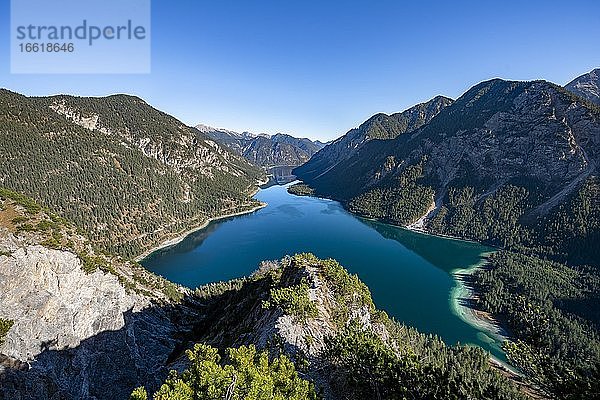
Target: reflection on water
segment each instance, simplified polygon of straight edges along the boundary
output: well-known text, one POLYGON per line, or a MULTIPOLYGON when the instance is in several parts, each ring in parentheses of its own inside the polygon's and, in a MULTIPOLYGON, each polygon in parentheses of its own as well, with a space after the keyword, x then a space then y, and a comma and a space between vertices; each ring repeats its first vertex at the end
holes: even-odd
POLYGON ((482 262, 482 252, 487 252, 493 249, 476 243, 460 240, 456 240, 423 234, 416 233, 412 231, 368 219, 360 218, 361 221, 378 232, 385 238, 397 241, 404 246, 413 251, 438 268, 449 273, 457 269, 464 269, 482 262), (432 252, 432 247, 436 250, 432 252))
POLYGON ((288 204, 285 204, 277 206, 277 211, 285 214, 292 217, 301 217, 305 215, 299 208, 293 205, 288 204))
POLYGON ((204 241, 218 228, 219 224, 225 223, 229 220, 234 219, 232 218, 225 219, 215 223, 211 223, 206 227, 200 230, 193 232, 180 242, 175 245, 160 249, 148 256, 142 263, 151 263, 155 260, 158 260, 176 254, 183 254, 188 253, 201 246, 204 241))

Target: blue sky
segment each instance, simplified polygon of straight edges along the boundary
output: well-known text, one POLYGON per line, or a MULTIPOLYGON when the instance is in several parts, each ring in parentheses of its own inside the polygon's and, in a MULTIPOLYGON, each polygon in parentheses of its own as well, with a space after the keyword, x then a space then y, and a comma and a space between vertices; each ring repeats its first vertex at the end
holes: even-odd
POLYGON ((9 0, 0 0, 0 86, 29 95, 45 95, 63 93, 82 95, 134 94, 189 124, 203 123, 235 130, 272 133, 283 132, 301 136, 328 140, 337 137, 377 112, 396 112, 440 94, 455 98, 480 81, 495 77, 520 80, 545 79, 561 84, 600 65, 600 1, 496 1, 413 1, 230 1, 226 0, 198 1, 152 0, 152 65, 150 74, 130 75, 21 75, 10 73, 9 46, 9 0))

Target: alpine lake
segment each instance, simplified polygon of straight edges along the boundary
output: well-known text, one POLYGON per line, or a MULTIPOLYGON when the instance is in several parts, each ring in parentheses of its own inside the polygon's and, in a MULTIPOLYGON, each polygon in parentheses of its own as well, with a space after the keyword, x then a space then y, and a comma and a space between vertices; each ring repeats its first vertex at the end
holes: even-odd
POLYGON ((140 262, 148 269, 174 282, 193 288, 212 282, 229 280, 251 274, 263 260, 278 260, 285 256, 308 251, 320 258, 334 258, 368 285, 377 307, 386 311, 391 317, 424 333, 439 335, 448 345, 463 344, 477 345, 490 352, 494 358, 505 361, 499 338, 470 322, 468 310, 465 306, 467 290, 456 278, 457 273, 480 265, 491 248, 475 243, 423 234, 383 223, 357 217, 347 212, 339 202, 320 198, 295 196, 287 192, 287 185, 261 189, 254 197, 269 205, 251 213, 211 222, 208 226, 189 235, 178 244, 156 251, 140 262))

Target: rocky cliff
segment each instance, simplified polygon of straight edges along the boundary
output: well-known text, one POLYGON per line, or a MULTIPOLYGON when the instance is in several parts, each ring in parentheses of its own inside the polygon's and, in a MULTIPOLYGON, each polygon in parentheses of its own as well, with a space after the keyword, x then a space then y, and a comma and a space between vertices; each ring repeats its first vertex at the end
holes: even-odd
POLYGON ((56 215, 44 210, 29 199, 3 189, 0 193, 0 319, 12 322, 0 346, 0 399, 126 399, 134 384, 145 384, 155 388, 167 374, 166 362, 176 343, 176 327, 172 320, 172 301, 185 295, 185 291, 131 263, 120 259, 95 253, 89 242, 56 215))
POLYGON ((5 245, 9 242, 10 256, 0 256, 0 304, 2 318, 14 321, 0 349, 0 399, 126 399, 132 387, 138 383, 156 387, 167 372, 166 361, 175 344, 174 336, 175 330, 166 313, 152 308, 149 300, 141 295, 127 292, 115 275, 101 271, 87 274, 82 270, 82 262, 74 253, 44 248, 38 245, 27 245, 0 232, 0 244, 5 245))

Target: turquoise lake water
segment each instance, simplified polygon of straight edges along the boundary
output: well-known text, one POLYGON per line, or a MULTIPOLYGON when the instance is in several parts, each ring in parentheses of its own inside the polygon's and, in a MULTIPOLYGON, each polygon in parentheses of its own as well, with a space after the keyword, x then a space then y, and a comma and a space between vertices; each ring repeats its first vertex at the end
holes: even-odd
POLYGON ((262 260, 273 260, 299 252, 311 252, 321 258, 335 258, 352 273, 356 273, 370 288, 376 305, 398 320, 425 333, 437 334, 448 344, 475 344, 489 351, 499 359, 505 359, 498 342, 461 319, 456 312, 450 295, 457 284, 451 274, 452 270, 466 268, 482 262, 482 254, 491 250, 479 244, 425 235, 389 225, 356 217, 348 213, 338 202, 310 197, 300 197, 289 194, 284 186, 274 186, 260 191, 255 197, 269 206, 252 213, 213 222, 203 229, 192 234, 175 246, 157 251, 141 262, 146 268, 173 281, 192 288, 211 282, 227 280, 248 275, 255 270, 262 260))

